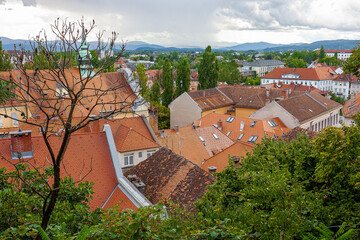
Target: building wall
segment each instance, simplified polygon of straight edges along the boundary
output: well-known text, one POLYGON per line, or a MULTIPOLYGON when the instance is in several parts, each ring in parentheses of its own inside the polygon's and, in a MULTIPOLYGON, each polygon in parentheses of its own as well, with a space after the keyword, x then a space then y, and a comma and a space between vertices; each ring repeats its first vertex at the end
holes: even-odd
POLYGON ((283 108, 278 104, 275 102, 271 102, 264 107, 260 109, 252 114, 251 114, 249 118, 256 119, 263 119, 274 118, 278 117, 285 125, 287 128, 291 129, 300 126, 300 122, 283 108))
POLYGON ((183 93, 177 98, 169 105, 170 111, 170 127, 173 128, 177 125, 180 127, 190 124, 201 117, 201 113, 202 111, 201 109, 196 103, 187 93, 183 93))
POLYGON ((332 89, 332 79, 324 80, 310 80, 292 79, 270 79, 265 78, 261 79, 261 85, 271 84, 273 83, 277 83, 281 82, 285 84, 291 84, 292 82, 296 84, 308 85, 309 87, 310 85, 314 86, 319 89, 324 91, 328 91, 332 89))
POLYGON ((147 149, 143 149, 134 151, 124 152, 118 152, 120 163, 123 169, 128 169, 134 166, 147 159, 148 157, 147 153, 148 154, 150 152, 154 153, 160 148, 151 148, 147 149), (133 156, 133 164, 131 165, 125 165, 125 157, 126 155, 130 155, 132 154, 133 156), (142 155, 142 157, 139 156, 140 152, 142 155))
POLYGON ((344 125, 349 127, 350 126, 354 125, 355 123, 355 122, 352 118, 344 117, 342 115, 341 119, 340 124, 344 124, 344 125))
POLYGON ((239 108, 237 107, 235 111, 235 116, 238 117, 245 117, 247 118, 252 114, 258 110, 259 109, 247 108, 239 108))
MULTIPOLYGON (((338 52, 338 54, 337 58, 341 60, 345 61, 350 57, 352 53, 350 52, 351 53, 345 52, 338 52)), ((335 55, 335 53, 334 52, 333 52, 326 53, 326 56, 329 57, 334 57, 335 55)))
MULTIPOLYGON (((227 114, 227 110, 233 106, 224 106, 226 107, 222 107, 214 109, 216 113, 221 114, 227 114)), ((202 112, 201 117, 203 117, 213 112, 213 110, 209 110, 202 112)))
POLYGON ((350 89, 350 93, 351 95, 355 95, 359 93, 360 93, 360 82, 351 82, 350 89))
MULTIPOLYGON (((0 110, 0 114, 5 114, 9 116, 13 116, 13 114, 16 114, 17 118, 21 120, 22 119, 26 119, 30 114, 25 106, 20 106, 15 108, 13 107, 1 107, 0 110), (25 115, 24 117, 20 115, 22 111, 25 115)), ((14 122, 11 118, 5 118, 4 116, 0 116, 1 119, 0 124, 0 129, 1 127, 3 128, 18 127, 18 123, 17 125, 15 120, 14 122)))
POLYGON ((252 70, 255 70, 257 74, 258 77, 262 77, 263 76, 267 73, 270 72, 276 68, 283 67, 285 66, 283 65, 274 65, 272 66, 266 66, 252 67, 252 70))
POLYGON ((330 126, 340 127, 341 126, 340 121, 340 112, 341 106, 340 106, 334 110, 328 111, 320 115, 316 116, 316 118, 310 119, 305 122, 301 123, 300 127, 318 132, 324 129, 325 127, 330 126))
MULTIPOLYGON (((345 99, 347 99, 350 93, 350 82, 342 81, 333 81, 332 88, 331 90, 337 95, 343 97, 345 99)), ((358 92, 360 89, 359 87, 358 92)))

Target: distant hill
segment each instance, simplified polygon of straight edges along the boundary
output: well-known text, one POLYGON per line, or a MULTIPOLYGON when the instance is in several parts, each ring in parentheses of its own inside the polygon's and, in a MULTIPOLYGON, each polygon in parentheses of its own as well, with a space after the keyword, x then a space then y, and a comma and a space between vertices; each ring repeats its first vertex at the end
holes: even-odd
POLYGON ((255 43, 246 43, 233 46, 229 47, 222 48, 220 49, 227 50, 245 51, 253 50, 258 51, 258 50, 262 50, 268 48, 272 48, 281 46, 285 46, 282 44, 275 44, 264 42, 257 42, 255 43))
POLYGON ((302 50, 307 50, 311 51, 316 49, 320 49, 323 44, 325 50, 326 49, 352 49, 357 46, 357 44, 360 40, 346 40, 341 39, 337 40, 331 40, 317 41, 312 43, 306 44, 305 43, 301 44, 292 44, 275 47, 267 48, 263 50, 266 51, 289 51, 293 50, 297 51, 302 50))
MULTIPOLYGON (((247 51, 251 50, 260 51, 282 51, 307 50, 312 50, 319 49, 323 45, 325 49, 351 49, 355 47, 360 40, 346 40, 340 39, 338 40, 332 40, 318 41, 311 43, 278 44, 275 44, 264 42, 247 43, 235 45, 230 47, 224 47, 213 50, 216 51, 227 51, 231 50, 238 51, 247 51)), ((150 50, 173 51, 203 51, 204 49, 200 47, 193 46, 173 47, 165 47, 160 45, 152 44, 147 43, 142 41, 129 41, 126 46, 126 50, 131 51, 140 50, 150 50)), ((4 37, 0 37, 3 43, 3 50, 13 50, 16 43, 18 49, 18 44, 25 44, 25 48, 30 51, 30 46, 28 40, 16 39, 12 39, 4 37)), ((92 41, 94 42, 89 42, 90 49, 94 49, 97 45, 97 41, 92 41)), ((115 48, 119 47, 118 43, 115 48)))

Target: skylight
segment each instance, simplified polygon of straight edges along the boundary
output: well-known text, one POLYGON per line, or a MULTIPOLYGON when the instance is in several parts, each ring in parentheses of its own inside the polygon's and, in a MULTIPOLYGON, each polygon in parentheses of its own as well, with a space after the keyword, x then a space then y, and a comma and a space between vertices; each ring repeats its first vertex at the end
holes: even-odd
POLYGON ((244 133, 241 133, 237 139, 237 140, 241 140, 244 135, 244 133))
POLYGON ((270 126, 272 127, 276 127, 279 125, 274 121, 276 120, 269 120, 267 121, 270 126))
POLYGON ((232 121, 236 118, 232 117, 228 117, 226 121, 226 122, 230 122, 228 123, 234 122, 232 121))
POLYGON ((255 143, 255 142, 258 138, 258 136, 252 135, 251 135, 248 141, 248 142, 255 143))
POLYGON ((226 134, 228 137, 231 133, 231 131, 228 131, 226 134))
POLYGON ((212 134, 215 139, 218 140, 219 140, 219 137, 214 133, 212 134))
POLYGON ((202 142, 206 142, 205 141, 200 135, 199 137, 202 142))

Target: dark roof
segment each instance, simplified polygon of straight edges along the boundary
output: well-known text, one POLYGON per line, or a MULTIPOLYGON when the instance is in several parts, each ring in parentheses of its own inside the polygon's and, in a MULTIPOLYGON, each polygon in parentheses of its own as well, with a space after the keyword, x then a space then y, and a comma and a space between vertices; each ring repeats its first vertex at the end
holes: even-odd
POLYGON ((244 61, 243 66, 251 66, 255 67, 266 66, 270 66, 285 65, 285 63, 278 60, 257 60, 259 61, 249 62, 245 62, 244 61))
POLYGON ((189 96, 194 100, 203 111, 210 110, 216 108, 233 105, 233 102, 225 95, 216 88, 210 88, 212 89, 201 90, 192 92, 188 92, 189 96))
POLYGON ((309 92, 286 99, 282 101, 276 102, 283 108, 301 122, 305 121, 337 107, 342 105, 321 95, 317 93, 313 92, 309 92))
POLYGON ((305 134, 311 139, 317 137, 318 133, 314 131, 305 129, 299 127, 295 127, 287 133, 282 136, 281 138, 282 140, 290 142, 291 141, 297 139, 298 135, 301 134, 305 134))
POLYGON ((208 172, 202 169, 195 164, 184 158, 176 154, 166 147, 162 147, 150 157, 124 173, 127 178, 130 175, 136 175, 146 186, 144 195, 154 204, 162 200, 166 201, 171 200, 181 206, 185 206, 186 205, 192 208, 194 202, 202 196, 207 186, 213 184, 215 178, 208 172))

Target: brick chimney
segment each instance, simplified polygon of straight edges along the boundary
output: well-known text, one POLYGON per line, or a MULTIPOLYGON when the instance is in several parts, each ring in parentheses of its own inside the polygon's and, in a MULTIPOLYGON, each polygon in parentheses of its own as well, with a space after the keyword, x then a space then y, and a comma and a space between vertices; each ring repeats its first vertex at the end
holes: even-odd
POLYGON ((33 148, 31 134, 32 130, 28 130, 24 131, 10 132, 11 144, 10 149, 11 147, 11 153, 12 159, 27 158, 32 158, 33 156, 33 148))
POLYGON ((211 173, 215 173, 217 170, 218 169, 214 166, 209 166, 211 167, 208 167, 209 172, 211 173))
POLYGON ((217 124, 219 130, 222 130, 223 127, 223 123, 220 119, 217 124))
POLYGON ((281 94, 283 100, 284 100, 288 98, 288 89, 286 89, 282 91, 281 94))
POLYGON ((179 132, 179 127, 180 126, 176 125, 174 127, 175 132, 178 134, 179 132))

